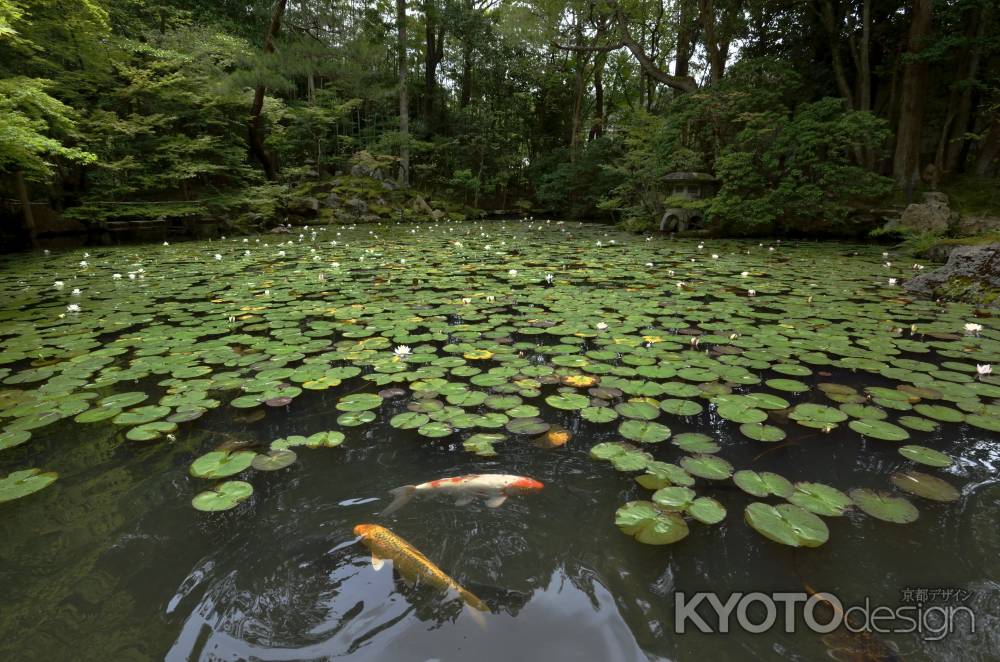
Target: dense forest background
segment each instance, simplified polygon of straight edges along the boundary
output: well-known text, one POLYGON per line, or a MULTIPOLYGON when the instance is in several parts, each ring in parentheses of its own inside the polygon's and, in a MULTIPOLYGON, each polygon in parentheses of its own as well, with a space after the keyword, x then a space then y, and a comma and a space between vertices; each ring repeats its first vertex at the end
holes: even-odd
POLYGON ((305 185, 348 171, 360 158, 390 172, 400 185, 482 209, 544 210, 566 218, 610 216, 637 230, 654 227, 665 204, 701 205, 720 230, 732 234, 845 232, 861 210, 912 199, 920 190, 951 187, 971 198, 994 195, 1000 150, 1000 11, 995 0, 411 0, 0 0, 0 197, 46 199, 53 208, 89 222, 210 213, 234 219, 269 216, 305 185), (673 171, 707 171, 722 180, 718 195, 702 201, 674 201, 664 195, 663 176, 673 171))

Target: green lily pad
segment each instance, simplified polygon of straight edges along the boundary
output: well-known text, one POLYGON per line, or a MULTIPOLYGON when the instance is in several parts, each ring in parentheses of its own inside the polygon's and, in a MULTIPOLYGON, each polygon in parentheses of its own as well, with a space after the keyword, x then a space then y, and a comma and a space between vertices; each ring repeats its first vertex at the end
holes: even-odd
POLYGON ((656 545, 672 544, 688 536, 689 530, 684 519, 675 513, 664 511, 651 502, 647 501, 632 501, 617 509, 615 517, 615 524, 627 535, 633 536, 636 540, 645 544, 656 545))
POLYGON ((12 472, 0 480, 0 503, 22 498, 45 488, 52 484, 58 477, 58 473, 34 468, 12 472))
POLYGON ((633 420, 622 421, 617 432, 627 439, 643 443, 657 443, 667 440, 671 435, 671 430, 667 426, 651 421, 633 420))
POLYGON ((958 490, 949 483, 940 478, 916 471, 911 470, 895 473, 890 477, 894 485, 905 492, 931 500, 943 502, 957 501, 960 497, 958 490))
POLYGON ((721 503, 714 499, 709 497, 699 497, 693 501, 687 506, 686 511, 693 518, 705 524, 712 525, 720 522, 725 519, 727 512, 725 508, 721 503))
POLYGON ((251 484, 244 481, 229 481, 219 484, 215 488, 197 494, 192 500, 192 506, 199 511, 208 512, 216 512, 228 510, 249 498, 253 493, 253 488, 251 484))
POLYGON ((729 478, 733 473, 733 468, 731 464, 721 458, 711 455, 695 455, 693 456, 685 456, 680 461, 681 466, 691 475, 710 480, 724 480, 729 478))
POLYGON ((848 425, 851 429, 867 437, 889 441, 902 441, 908 439, 910 435, 905 429, 885 421, 865 419, 857 419, 849 422, 848 425))
POLYGON ((212 451, 201 456, 192 463, 190 469, 191 475, 197 478, 215 479, 231 476, 239 473, 250 467, 257 453, 250 451, 237 451, 233 452, 221 451, 212 451))
POLYGON ((275 471, 289 466, 296 461, 297 456, 294 451, 286 449, 279 449, 256 455, 253 459, 251 465, 255 470, 264 471, 275 471))
POLYGON ((814 514, 800 507, 790 504, 783 504, 775 506, 760 502, 754 502, 747 506, 744 513, 745 520, 749 526, 768 539, 792 547, 817 547, 829 540, 829 531, 825 523, 814 514))
POLYGON ((853 503, 849 496, 830 486, 819 483, 800 482, 795 484, 793 493, 787 498, 789 502, 818 515, 829 516, 841 516, 853 503))
POLYGON ((792 495, 795 489, 791 482, 777 474, 769 472, 758 473, 750 470, 739 470, 732 476, 736 485, 745 492, 756 497, 765 497, 773 495, 786 499, 792 495))
POLYGON ((740 426, 740 432, 749 438, 758 441, 770 443, 782 441, 786 437, 786 433, 780 428, 774 426, 757 423, 748 423, 740 426))
POLYGON ((860 510, 871 516, 884 521, 896 523, 910 523, 917 520, 919 516, 919 512, 916 507, 906 499, 883 492, 878 492, 866 489, 854 489, 849 492, 851 498, 860 510))
POLYGON ((714 453, 719 451, 721 447, 713 441, 710 436, 700 433, 689 432, 676 435, 671 439, 671 443, 682 450, 692 453, 714 453))

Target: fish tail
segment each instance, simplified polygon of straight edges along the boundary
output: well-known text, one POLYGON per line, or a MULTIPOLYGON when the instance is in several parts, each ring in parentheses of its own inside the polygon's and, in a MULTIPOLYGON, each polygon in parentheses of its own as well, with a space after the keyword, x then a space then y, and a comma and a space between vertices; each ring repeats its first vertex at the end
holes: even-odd
POLYGON ((460 589, 459 593, 466 605, 466 610, 470 616, 481 628, 486 629, 486 622, 482 612, 488 612, 489 610, 485 603, 469 591, 464 589, 460 589))
POLYGON ((415 495, 416 489, 416 485, 406 485, 390 490, 390 494, 393 496, 393 500, 386 509, 382 511, 381 515, 388 515, 398 510, 408 503, 415 495))

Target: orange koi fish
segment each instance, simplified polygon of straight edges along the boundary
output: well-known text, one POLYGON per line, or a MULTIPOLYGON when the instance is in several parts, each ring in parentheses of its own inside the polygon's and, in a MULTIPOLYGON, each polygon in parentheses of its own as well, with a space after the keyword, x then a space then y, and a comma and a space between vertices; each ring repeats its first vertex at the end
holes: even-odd
POLYGON ((391 560, 395 568, 403 579, 409 582, 421 581, 441 590, 454 590, 469 607, 482 612, 488 611, 488 607, 476 596, 460 585, 409 543, 384 527, 373 524, 358 524, 353 530, 355 535, 360 536, 363 543, 370 549, 373 568, 377 571, 383 567, 385 560, 391 560))
POLYGON ((541 482, 523 476, 500 474, 473 474, 464 476, 444 478, 427 482, 417 485, 405 485, 390 491, 394 499, 382 514, 390 514, 402 507, 418 494, 440 494, 457 497, 455 505, 464 506, 471 502, 477 497, 485 497, 487 507, 494 508, 501 506, 509 496, 541 490, 544 486, 541 482))

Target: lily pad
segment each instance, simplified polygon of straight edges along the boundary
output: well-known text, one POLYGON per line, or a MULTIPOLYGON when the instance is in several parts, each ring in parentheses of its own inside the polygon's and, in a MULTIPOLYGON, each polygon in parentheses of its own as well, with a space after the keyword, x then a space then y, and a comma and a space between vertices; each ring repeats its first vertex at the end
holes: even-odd
POLYGON ((749 526, 768 539, 792 547, 817 547, 829 540, 829 531, 825 523, 812 512, 791 504, 783 504, 775 506, 760 502, 754 502, 747 506, 744 513, 745 520, 749 526))
POLYGON ((665 511, 648 501, 632 501, 617 509, 615 517, 615 524, 627 535, 634 536, 636 540, 645 544, 656 545, 672 544, 686 537, 689 532, 686 522, 676 513, 665 511))
POLYGON ((12 472, 0 480, 0 503, 22 498, 45 488, 52 484, 58 477, 58 473, 34 468, 12 472))
POLYGON ((229 481, 219 484, 215 488, 197 494, 192 500, 192 506, 199 511, 208 512, 216 512, 228 510, 249 498, 253 493, 253 488, 251 484, 244 481, 229 481))
POLYGON ((851 498, 860 510, 871 516, 884 521, 896 523, 910 523, 917 520, 919 516, 919 512, 916 507, 906 499, 883 492, 878 492, 867 489, 855 489, 848 492, 851 498))
POLYGON ((913 470, 892 474, 891 479, 894 485, 904 491, 933 501, 948 502, 959 500, 960 494, 957 489, 943 479, 913 470))
POLYGON ((237 451, 233 452, 223 451, 212 451, 201 456, 192 463, 190 469, 191 475, 197 478, 215 479, 231 476, 239 473, 250 467, 257 453, 250 451, 237 451))

